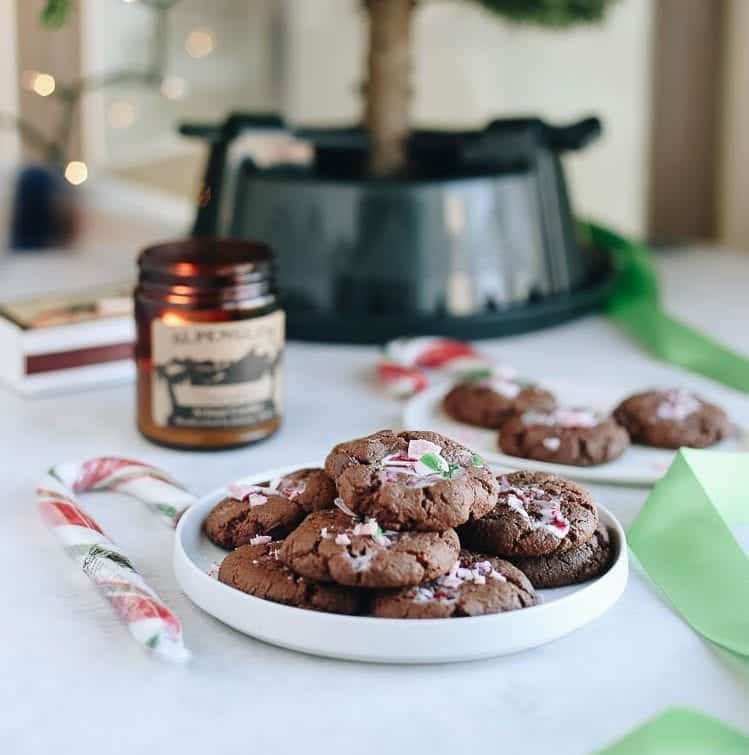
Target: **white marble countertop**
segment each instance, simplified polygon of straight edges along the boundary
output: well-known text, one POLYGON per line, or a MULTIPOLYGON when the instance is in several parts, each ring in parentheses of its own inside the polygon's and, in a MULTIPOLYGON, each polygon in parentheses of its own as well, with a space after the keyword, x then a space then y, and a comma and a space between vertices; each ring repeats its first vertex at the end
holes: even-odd
MULTIPOLYGON (((37 517, 32 493, 37 477, 54 462, 105 454, 131 456, 162 466, 200 494, 251 471, 317 456, 336 441, 398 424, 400 403, 380 395, 371 382, 374 349, 291 344, 286 354, 287 406, 284 428, 268 442, 240 450, 209 455, 171 451, 147 443, 135 430, 132 385, 27 401, 0 390, 0 499, 5 519, 0 532, 0 570, 5 609, 0 626, 0 752, 10 754, 105 750, 110 755, 147 751, 175 753, 402 752, 492 752, 575 755, 598 748, 671 704, 690 705, 745 729, 749 726, 748 669, 700 638, 670 608, 636 568, 621 601, 600 619, 552 645, 494 660, 443 666, 394 667, 325 660, 278 649, 242 636, 197 609, 179 592, 171 568, 172 535, 135 502, 107 495, 86 497, 85 504, 183 620, 186 637, 195 657, 187 668, 167 667, 149 658, 131 641, 106 604, 67 559, 37 517)), ((601 317, 590 317, 551 330, 482 344, 487 352, 540 379, 549 376, 606 383, 614 394, 656 384, 686 384, 727 405, 736 421, 749 423, 749 400, 741 394, 650 360, 601 317)), ((659 260, 669 309, 747 353, 746 302, 749 255, 704 249, 668 254, 659 260)), ((0 298, 39 287, 41 275, 52 285, 56 261, 5 259, 0 298)), ((647 495, 644 489, 598 486, 595 493, 627 526, 647 495)), ((118 237, 106 255, 126 254, 133 248, 118 237)))

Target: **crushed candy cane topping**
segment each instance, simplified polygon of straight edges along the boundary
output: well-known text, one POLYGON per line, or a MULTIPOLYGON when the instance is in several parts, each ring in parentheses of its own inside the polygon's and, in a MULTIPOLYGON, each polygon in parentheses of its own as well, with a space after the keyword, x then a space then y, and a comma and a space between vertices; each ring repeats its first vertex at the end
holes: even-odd
POLYGON ((563 538, 568 534, 570 526, 569 521, 562 513, 560 499, 550 494, 539 486, 532 485, 521 487, 511 485, 505 476, 498 476, 498 480, 500 484, 499 500, 522 516, 530 524, 533 529, 543 529, 558 538, 563 538))
POLYGON ((515 382, 507 381, 501 381, 497 379, 490 380, 489 388, 490 387, 497 393, 505 398, 512 399, 516 398, 522 389, 522 386, 515 382))
POLYGON ((442 450, 441 447, 427 440, 419 439, 409 441, 407 453, 410 458, 417 459, 426 454, 433 454, 440 455, 442 450))
POLYGON ((381 463, 382 467, 379 473, 379 480, 384 483, 399 483, 411 487, 423 488, 446 479, 455 479, 466 472, 458 465, 449 463, 442 455, 441 447, 427 440, 411 440, 406 452, 397 452, 384 457, 381 463))
POLYGON ((227 489, 230 496, 234 499, 246 502, 252 507, 263 505, 267 502, 269 495, 278 495, 279 491, 274 488, 251 485, 230 485, 227 489))
POLYGON ((660 401, 656 410, 656 418, 679 422, 686 419, 701 408, 701 402, 695 396, 685 389, 674 389, 665 391, 659 395, 660 401))
POLYGON ((455 562, 447 574, 423 585, 413 588, 412 599, 416 602, 421 603, 433 600, 448 602, 454 601, 461 586, 467 583, 482 585, 486 584, 488 579, 500 582, 507 582, 506 578, 500 572, 495 569, 490 561, 486 560, 471 563, 464 558, 455 562))
POLYGON ((207 575, 213 579, 218 579, 219 572, 220 566, 220 562, 213 562, 207 571, 207 575))
POLYGON ((510 399, 515 399, 527 384, 523 381, 519 379, 517 371, 512 368, 494 368, 490 374, 480 379, 479 384, 484 387, 491 389, 505 398, 510 399))
POLYGON ((373 536, 377 534, 380 529, 376 519, 369 518, 365 522, 356 524, 353 528, 353 535, 360 535, 373 536))
POLYGON ((369 537, 377 544, 384 547, 388 547, 401 537, 401 533, 389 530, 383 530, 379 525, 376 519, 372 518, 360 521, 354 516, 353 526, 333 534, 328 527, 321 528, 320 533, 323 540, 333 539, 336 544, 346 546, 351 545, 352 542, 351 537, 369 537))
POLYGON ((560 408, 555 410, 545 411, 534 410, 525 412, 522 416, 522 421, 526 426, 532 425, 557 426, 563 428, 587 428, 594 427, 602 421, 601 415, 591 409, 583 408, 560 408))
POLYGON ((250 545, 260 545, 268 543, 272 541, 272 537, 263 535, 258 535, 250 538, 250 545))
POLYGON ((292 501, 304 493, 306 486, 306 480, 302 479, 293 480, 289 480, 287 476, 271 482, 271 487, 276 489, 281 494, 292 501))

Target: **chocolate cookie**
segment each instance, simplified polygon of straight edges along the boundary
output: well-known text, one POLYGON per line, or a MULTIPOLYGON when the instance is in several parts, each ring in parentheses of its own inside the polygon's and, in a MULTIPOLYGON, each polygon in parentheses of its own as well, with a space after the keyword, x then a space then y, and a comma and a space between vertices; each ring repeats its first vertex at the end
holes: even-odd
POLYGON ((468 380, 455 385, 447 394, 443 400, 443 407, 446 413, 455 420, 477 426, 493 429, 498 429, 513 413, 526 411, 531 409, 546 410, 553 409, 556 404, 554 396, 549 392, 537 386, 499 377, 468 380))
POLYGON ((295 572, 310 579, 335 582, 344 585, 364 587, 397 587, 414 585, 446 573, 457 558, 460 546, 456 532, 451 529, 441 532, 396 532, 381 529, 373 518, 361 523, 338 509, 311 513, 298 528, 286 538, 279 554, 282 561, 295 572))
POLYGON ((599 524, 592 537, 585 542, 570 550, 533 558, 512 558, 512 563, 520 569, 537 589, 560 587, 584 582, 599 576, 609 569, 613 555, 613 551, 608 532, 603 524, 599 524))
POLYGON ((498 502, 493 510, 481 519, 470 522, 459 529, 459 535, 462 545, 471 549, 505 557, 526 556, 538 556, 568 551, 588 540, 593 534, 598 524, 598 513, 589 493, 579 485, 557 476, 541 472, 521 471, 497 477, 500 487, 498 502))
POLYGON ((378 592, 373 599, 371 611, 374 616, 385 618, 420 619, 474 616, 504 612, 532 606, 538 603, 539 599, 527 577, 510 563, 491 556, 461 550, 459 559, 447 575, 414 587, 378 592))
POLYGON ((286 497, 296 502, 308 513, 313 511, 331 508, 337 496, 336 488, 332 479, 320 468, 304 468, 288 474, 272 482, 270 485, 286 497))
POLYGON ((382 527, 394 530, 442 531, 483 515, 493 508, 497 495, 497 483, 480 458, 461 445, 437 433, 408 431, 396 433, 385 429, 370 436, 337 445, 329 454, 325 463, 326 472, 335 480, 338 491, 345 505, 358 515, 375 518, 382 527))
POLYGON ((259 535, 280 538, 292 531, 304 518, 305 512, 298 503, 287 498, 270 488, 258 486, 230 486, 229 491, 230 495, 219 503, 208 515, 204 523, 204 530, 209 539, 218 546, 229 549, 249 543, 252 538, 259 535))
POLYGON ((332 613, 347 614, 359 613, 362 600, 361 594, 353 589, 330 584, 318 584, 293 573, 278 559, 278 551, 283 542, 269 542, 255 545, 243 545, 225 557, 219 568, 218 579, 228 585, 256 597, 291 606, 332 613))
POLYGON ((726 437, 730 431, 730 424, 726 413, 719 407, 703 400, 688 391, 680 389, 646 391, 627 398, 614 411, 614 419, 629 432, 633 442, 649 446, 674 449, 684 446, 699 448, 707 447, 726 437))
POLYGON ((501 426, 498 442, 500 450, 512 456, 554 463, 581 466, 590 466, 604 463, 619 457, 629 445, 628 433, 611 417, 604 416, 587 409, 557 409, 550 411, 529 411, 514 415, 501 426))

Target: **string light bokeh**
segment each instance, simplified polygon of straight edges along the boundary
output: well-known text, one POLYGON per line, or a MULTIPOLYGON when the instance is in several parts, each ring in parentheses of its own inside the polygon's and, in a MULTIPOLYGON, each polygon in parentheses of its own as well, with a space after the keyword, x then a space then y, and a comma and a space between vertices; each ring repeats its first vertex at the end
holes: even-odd
MULTIPOLYGON (((0 112, 0 128, 15 128, 26 144, 35 149, 45 161, 64 167, 63 174, 68 182, 77 187, 88 179, 89 169, 85 162, 69 154, 71 137, 70 126, 84 96, 94 91, 131 85, 148 88, 169 101, 179 101, 186 97, 190 89, 188 81, 183 77, 167 72, 169 14, 182 0, 121 0, 124 4, 144 6, 152 12, 152 31, 149 55, 146 64, 140 68, 122 69, 100 75, 84 76, 68 85, 57 81, 53 74, 44 71, 26 70, 21 75, 21 88, 40 97, 56 100, 60 109, 59 126, 48 139, 33 125, 14 114, 0 112)), ((201 26, 190 29, 184 36, 183 47, 189 57, 199 62, 213 53, 217 45, 216 32, 212 29, 201 26)), ((139 109, 128 97, 119 97, 107 106, 107 121, 111 128, 120 131, 129 129, 138 121, 139 109)))

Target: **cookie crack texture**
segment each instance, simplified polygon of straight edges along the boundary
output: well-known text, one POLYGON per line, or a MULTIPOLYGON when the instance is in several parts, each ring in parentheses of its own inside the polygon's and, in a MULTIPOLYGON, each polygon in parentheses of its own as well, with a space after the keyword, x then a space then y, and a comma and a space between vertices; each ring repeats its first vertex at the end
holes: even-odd
POLYGON ((533 523, 530 516, 523 516, 521 512, 515 510, 505 498, 501 498, 493 510, 481 519, 470 521, 460 529, 460 536, 463 543, 475 549, 502 557, 531 557, 547 555, 572 549, 592 536, 598 524, 597 509, 586 491, 574 483, 550 474, 539 472, 518 472, 500 477, 503 485, 523 489, 541 488, 549 501, 559 508, 569 526, 563 538, 533 523))
POLYGON ((337 445, 326 458, 326 470, 337 473, 336 482, 339 494, 347 506, 360 515, 373 517, 385 528, 394 530, 443 531, 486 513, 495 504, 498 490, 496 483, 486 469, 472 466, 472 452, 443 436, 430 432, 403 431, 397 434, 390 431, 382 431, 371 436, 337 445), (387 456, 408 452, 409 442, 418 440, 428 441, 439 447, 444 460, 460 469, 458 477, 449 475, 423 485, 415 484, 412 476, 396 474, 394 479, 382 480, 382 460, 387 456))

